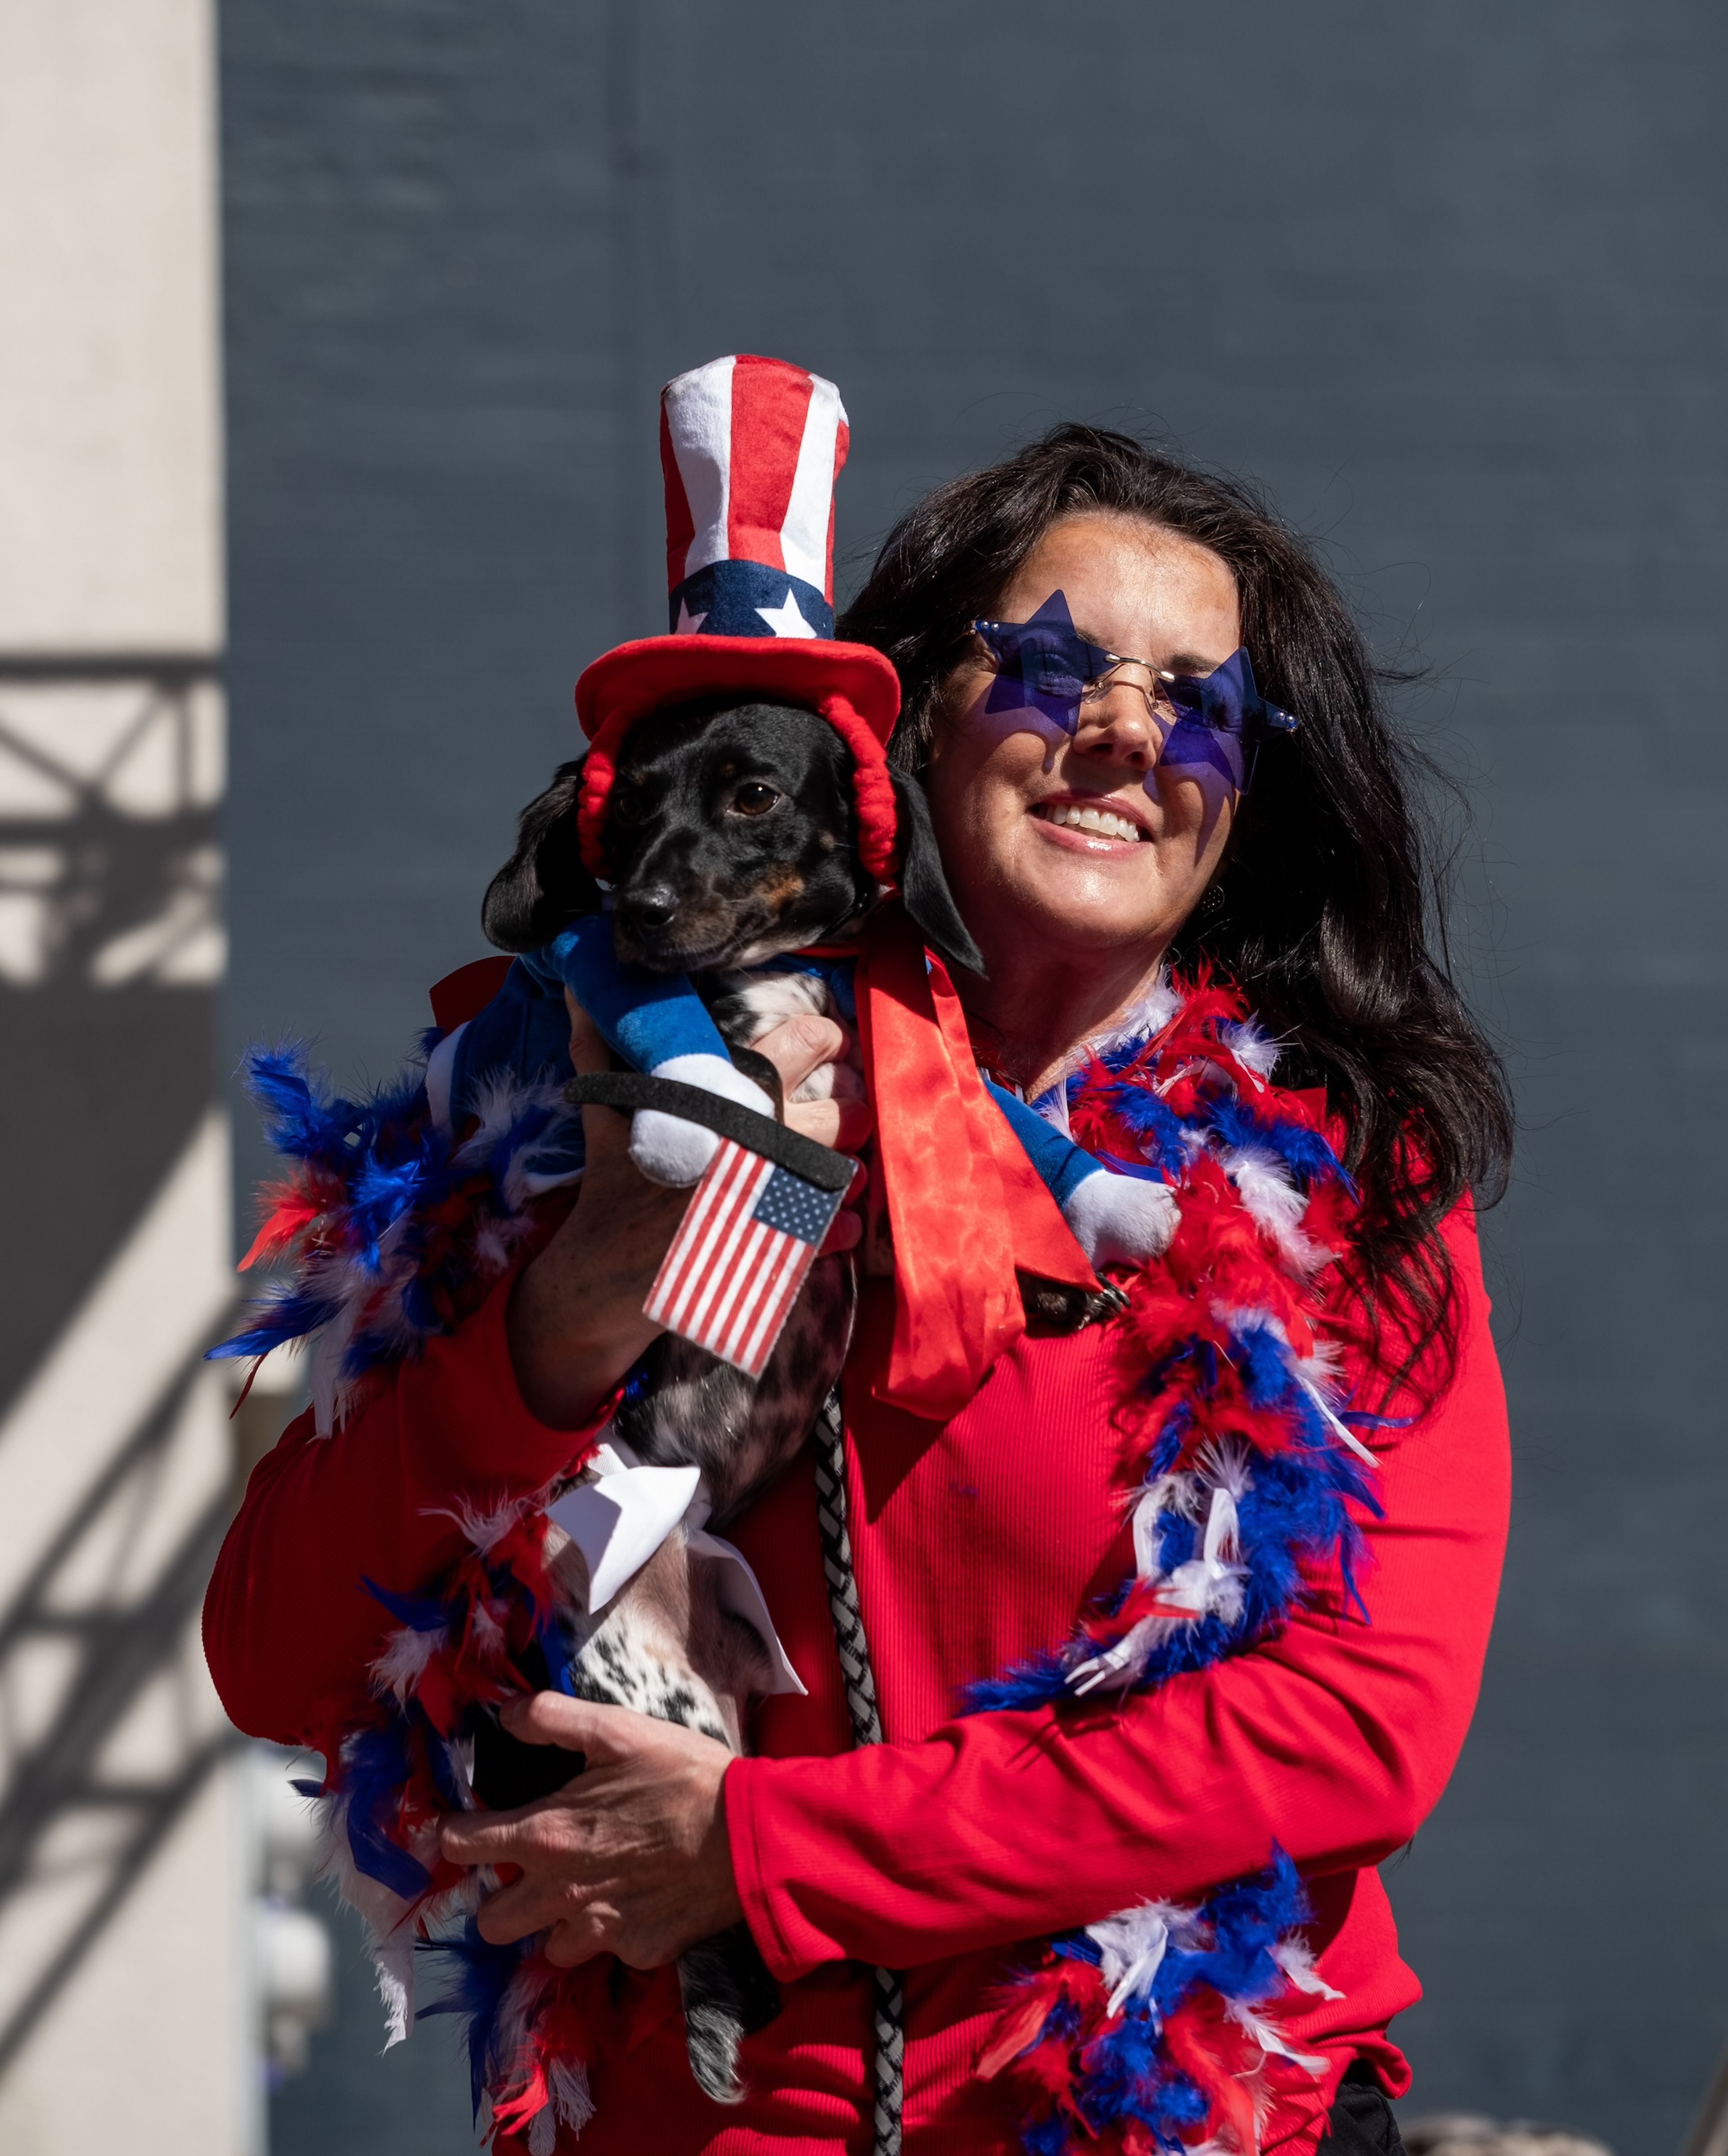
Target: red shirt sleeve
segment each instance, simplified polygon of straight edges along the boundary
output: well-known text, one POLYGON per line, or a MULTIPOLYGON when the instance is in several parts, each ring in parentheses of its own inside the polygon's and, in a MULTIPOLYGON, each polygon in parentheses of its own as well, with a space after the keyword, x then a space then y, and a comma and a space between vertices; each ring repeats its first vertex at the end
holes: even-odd
POLYGON ((395 1366, 335 1435, 315 1438, 310 1413, 300 1418, 256 1469, 218 1558, 203 1611, 203 1644, 213 1680, 228 1717, 247 1733, 325 1749, 331 1732, 349 1720, 366 1695, 367 1667, 397 1623, 367 1589, 367 1579, 397 1593, 422 1592, 463 1552, 463 1531, 451 1512, 466 1504, 482 1514, 541 1488, 586 1446, 592 1430, 553 1430, 531 1415, 518 1391, 505 1332, 505 1315, 519 1264, 449 1337, 430 1340, 419 1358, 395 1366))
POLYGON ((926 1739, 823 1758, 741 1758, 723 1783, 735 1872, 751 1930, 776 1975, 788 1981, 840 1958, 901 1969, 1081 1925, 1152 1897, 1185 1899, 1265 1863, 1274 1841, 1314 1875, 1372 1865, 1411 1837, 1445 1786, 1473 1712, 1498 1584, 1510 1499, 1508 1433, 1472 1218, 1463 1207, 1446 1230, 1460 1291, 1460 1336, 1454 1381, 1433 1409, 1378 1445, 1382 1520, 1362 1520, 1371 1554, 1360 1581, 1369 1621, 1338 1614, 1336 1595, 1321 1595, 1264 1646, 1117 1704, 984 1713, 952 1721, 926 1739))

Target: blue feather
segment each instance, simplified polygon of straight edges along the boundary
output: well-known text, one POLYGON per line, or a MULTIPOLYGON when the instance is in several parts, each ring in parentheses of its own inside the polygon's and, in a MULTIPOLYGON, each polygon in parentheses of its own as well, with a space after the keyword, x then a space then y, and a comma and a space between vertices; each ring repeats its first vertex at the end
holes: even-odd
POLYGON ((364 1574, 361 1584, 367 1593, 403 1625, 419 1633, 438 1630, 449 1621, 451 1611, 449 1604, 437 1598, 401 1594, 382 1588, 364 1574))
POLYGON ((408 1902, 418 1898, 431 1885, 430 1873, 391 1836, 386 1822, 394 1815, 410 1773, 403 1726, 391 1724, 364 1729, 346 1747, 341 1764, 341 1785, 347 1801, 346 1820, 349 1846, 356 1868, 408 1902))
POLYGON ((449 2014, 460 2017, 469 2058, 474 2114, 478 2121, 489 2078, 504 2062, 495 2058, 499 2019, 510 1983, 521 1963, 536 1950, 532 1938, 499 1947, 483 1939, 472 1917, 461 1933, 451 1938, 417 1942, 418 1952, 444 1958, 450 1979, 449 1989, 420 2011, 427 2017, 449 2014))

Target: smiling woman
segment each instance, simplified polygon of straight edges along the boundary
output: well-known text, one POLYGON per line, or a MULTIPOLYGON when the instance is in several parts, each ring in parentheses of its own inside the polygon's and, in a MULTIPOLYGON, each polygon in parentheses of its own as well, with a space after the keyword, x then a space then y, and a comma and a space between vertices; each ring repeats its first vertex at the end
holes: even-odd
POLYGON ((1098 696, 1079 702, 1072 726, 1025 707, 999 709, 996 666, 980 638, 950 675, 924 775, 939 842, 963 916, 977 922, 989 984, 971 998, 971 1008, 1015 1045, 1008 1067, 1034 1091, 1054 1081, 1074 1046, 1147 986, 1222 860, 1234 823, 1237 796, 1214 770, 1167 767, 1161 760, 1167 732, 1151 696, 1159 670, 1206 675, 1241 644, 1238 592, 1225 563, 1197 542, 1130 517, 1093 512, 1056 523, 1002 589, 995 607, 1008 620, 1024 621, 1059 591, 1082 636, 1110 651, 1147 654, 1115 670, 1098 696))
MULTIPOLYGON (((946 875, 984 967, 954 966, 872 894, 858 1005, 874 1097, 827 1102, 823 1137, 882 1160, 920 1118, 937 1171, 971 1140, 884 1050, 900 1011, 939 1009, 951 1076, 984 1073, 1092 1155, 1097 1183, 1158 1191, 1174 1231, 1054 1317, 1012 1267, 1004 1326, 956 1399, 898 1389, 899 1351, 986 1273, 993 1216, 951 1205, 936 1252, 873 1197, 859 1265, 857 1321, 813 1442, 729 1525, 800 1684, 756 1702, 745 1757, 693 1729, 548 1688, 504 1710, 506 1734, 551 1755, 532 1803, 413 1821, 428 1881, 478 1914, 464 1955, 504 2148, 720 2156, 961 2156, 1387 2151, 1408 2072, 1387 2023, 1416 1997, 1374 1866, 1412 1835, 1443 1788, 1469 1718, 1494 1602, 1507 1507, 1506 1438, 1469 1194, 1504 1168, 1509 1114, 1495 1063, 1429 948, 1425 864, 1397 745, 1349 613, 1307 551, 1243 490, 1097 430, 1072 428, 930 496, 893 533, 830 651, 897 669, 905 698, 890 758, 924 780, 946 875), (692 2080, 673 1963, 743 1927, 767 1989, 737 2054, 742 2093, 723 2111, 692 2080)), ((206 1641, 226 1706, 244 1727, 336 1748, 337 1702, 369 1662, 421 1717, 440 1709, 414 1676, 506 1620, 541 1641, 532 1522, 639 1377, 656 1328, 643 1308, 685 1202, 635 1173, 621 1117, 589 1106, 580 1194, 558 1193, 499 1281, 380 1379, 333 1436, 292 1430, 254 1480, 212 1586, 206 1641), (411 1621, 397 1633, 352 1589, 363 1577, 411 1621)), ((762 1039, 787 1096, 854 1050, 850 1028, 813 1014, 762 1039)), ((341 1800, 369 1859, 389 1861, 398 1763, 371 1794, 346 1738, 341 1800)), ((606 1063, 605 1045, 578 1005, 570 1054, 580 1072, 606 1063)), ((731 778, 712 796, 757 829, 731 778)), ((616 742, 623 798, 641 776, 616 742)))
POLYGON ((842 628, 893 658, 904 690, 891 758, 926 778, 951 883, 992 967, 990 990, 973 1007, 1000 1031, 1003 1065, 1035 1082, 1165 959, 1213 965, 1247 993, 1260 1021, 1284 1044, 1280 1076, 1325 1086, 1361 1198, 1350 1263, 1370 1320, 1388 1295, 1410 1302, 1422 1346, 1450 1355, 1450 1264, 1438 1226, 1467 1191, 1491 1204, 1503 1189, 1513 1125, 1502 1072, 1434 952, 1444 945, 1443 895, 1418 791, 1444 778, 1387 721, 1372 661, 1346 604, 1310 551, 1247 489, 1105 430, 1071 425, 996 466, 937 488, 895 528, 842 628), (1152 666, 1122 668, 1073 727, 1004 721, 978 680, 992 662, 973 626, 982 617, 1026 619, 1058 589, 1084 636, 1178 674, 1200 675, 1243 647, 1260 685, 1301 725, 1267 729, 1247 788, 1219 793, 1208 772, 1173 767, 1141 738, 1126 680, 1151 685, 1152 666), (1131 816, 1156 843, 1113 880, 1101 849, 1089 875, 1039 875, 1029 822, 1048 823, 1068 798, 1131 816))

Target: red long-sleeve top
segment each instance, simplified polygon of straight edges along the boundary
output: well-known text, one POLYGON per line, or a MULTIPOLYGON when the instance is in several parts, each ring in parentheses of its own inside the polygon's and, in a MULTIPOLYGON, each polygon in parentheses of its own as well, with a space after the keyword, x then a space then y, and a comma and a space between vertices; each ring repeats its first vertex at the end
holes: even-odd
MULTIPOLYGON (((1446 1231, 1464 1292, 1456 1375, 1436 1405, 1377 1441, 1382 1519, 1362 1518, 1372 1558, 1360 1580, 1369 1621, 1344 1613, 1333 1581, 1264 1646, 1122 1702, 959 1717, 960 1689, 1065 1637, 1079 1608, 1131 1569, 1121 1443, 1110 1416, 1124 1375, 1110 1329, 1019 1343, 946 1427, 917 1420, 871 1398, 890 1329, 886 1292, 869 1287, 844 1383, 854 1564, 888 1743, 853 1752, 821 1567, 808 1455, 736 1528, 808 1693, 767 1702, 723 1785, 734 1868, 750 1928, 784 1994, 781 2016, 746 2045, 746 2101, 721 2111, 689 2077, 672 1972, 649 1984, 629 2048, 592 2071, 598 2115, 581 2136, 581 2156, 833 2156, 869 2148, 870 1965, 905 1971, 905 2147, 911 2156, 1008 2156, 1019 2147, 1008 2092, 972 2071, 991 2022, 990 1989, 1044 1937, 1152 1898, 1188 1899, 1287 1849, 1308 1876, 1320 1971, 1343 1999, 1305 2000, 1284 2023, 1297 2049, 1325 2053, 1332 2071, 1279 2113, 1269 2137, 1289 2156, 1308 2156, 1345 2066, 1363 2056, 1395 2096, 1409 2077, 1386 2024, 1418 1997, 1374 1865, 1412 1835, 1446 1784, 1473 1710, 1499 1577, 1510 1494, 1505 1409, 1470 1215, 1461 1207, 1446 1231)), ((519 1398, 504 1337, 506 1281, 454 1332, 398 1369, 336 1437, 315 1440, 303 1417, 256 1471, 218 1561, 205 1609, 205 1648, 224 1706, 244 1731, 317 1746, 350 1714, 391 1621, 360 1583, 423 1589, 458 1553, 452 1500, 495 1501, 536 1490, 569 1461, 573 1437, 536 1422, 519 1398)))

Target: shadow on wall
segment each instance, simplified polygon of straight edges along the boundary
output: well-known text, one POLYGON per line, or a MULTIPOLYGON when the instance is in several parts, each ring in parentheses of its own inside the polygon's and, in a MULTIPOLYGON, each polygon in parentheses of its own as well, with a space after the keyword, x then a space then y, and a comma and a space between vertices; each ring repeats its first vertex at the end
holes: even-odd
POLYGON ((119 1445, 77 1491, 61 1528, 41 1548, 0 1619, 0 1700, 5 1702, 5 1791, 0 1798, 0 1937, 11 1940, 0 1984, 0 2073, 3 2076, 238 1738, 211 1709, 198 1657, 196 1616, 230 1510, 226 1488, 185 1527, 177 1519, 163 1537, 164 1495, 175 1512, 173 1484, 200 1445, 190 1424, 209 1419, 208 1372, 194 1349, 119 1445))
POLYGON ((0 1338, 0 1412, 167 1173, 211 1098, 214 993, 223 968, 218 815, 223 785, 222 712, 213 662, 192 657, 0 659, 0 1163, 13 1231, 0 1263, 9 1322, 0 1338))
POLYGON ((120 1917, 185 1832, 218 1870, 208 1912, 159 1880, 151 1892, 178 1902, 168 1933, 150 1894, 120 1930, 132 1980, 176 1981, 196 2016, 232 1988, 226 1855, 202 1839, 228 1814, 213 1782, 238 1741, 214 1702, 199 1646, 197 1612, 232 1500, 227 1385, 201 1358, 230 1312, 227 1132, 210 1110, 214 994, 223 967, 217 817, 223 783, 221 695, 208 659, 38 655, 0 659, 0 1172, 8 1203, 0 1284, 8 1321, 0 1337, 0 2076, 20 2133, 44 2066, 23 2063, 40 2040, 57 2059, 120 1917), (138 1966, 140 1923, 161 1965, 138 1966))

